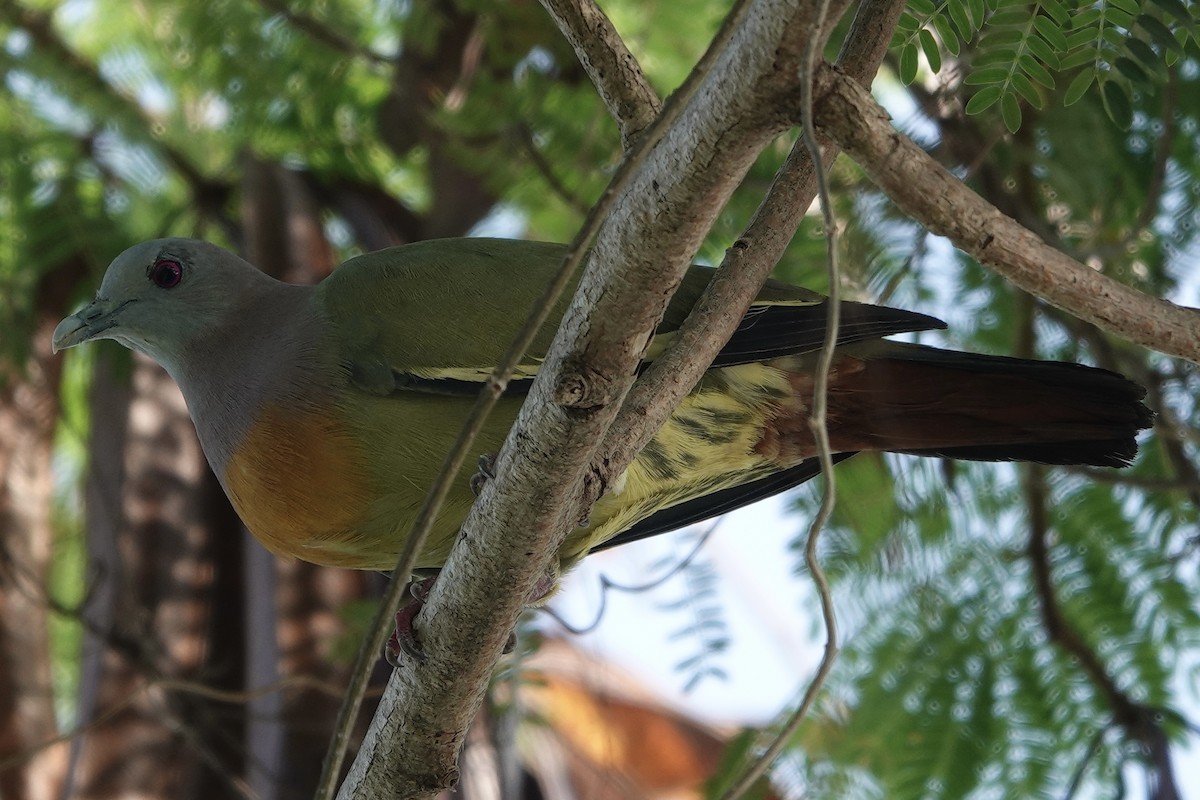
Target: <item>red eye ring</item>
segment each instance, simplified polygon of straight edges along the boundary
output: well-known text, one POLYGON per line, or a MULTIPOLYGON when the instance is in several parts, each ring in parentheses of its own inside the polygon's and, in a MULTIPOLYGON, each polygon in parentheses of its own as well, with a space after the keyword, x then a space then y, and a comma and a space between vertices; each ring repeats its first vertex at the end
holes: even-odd
POLYGON ((178 285, 182 279, 183 267, 178 261, 170 258, 163 257, 157 259, 149 270, 149 278, 158 288, 169 289, 178 285))

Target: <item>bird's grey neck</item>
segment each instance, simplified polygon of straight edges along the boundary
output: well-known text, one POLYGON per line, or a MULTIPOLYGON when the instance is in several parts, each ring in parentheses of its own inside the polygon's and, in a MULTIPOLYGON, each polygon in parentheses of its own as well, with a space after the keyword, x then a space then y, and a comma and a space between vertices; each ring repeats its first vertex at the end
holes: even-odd
POLYGON ((206 455, 218 478, 224 482, 225 467, 268 397, 286 402, 312 400, 310 388, 300 385, 322 358, 318 340, 318 316, 311 287, 276 284, 268 288, 272 294, 268 302, 244 303, 235 321, 189 343, 179 363, 167 368, 182 390, 206 455), (261 308, 271 308, 270 314, 262 314, 261 308))

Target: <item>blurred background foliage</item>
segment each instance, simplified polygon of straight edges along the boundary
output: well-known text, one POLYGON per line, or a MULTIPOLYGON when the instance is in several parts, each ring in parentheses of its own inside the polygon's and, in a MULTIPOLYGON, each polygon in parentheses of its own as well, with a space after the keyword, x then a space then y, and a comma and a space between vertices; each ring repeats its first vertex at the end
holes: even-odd
MULTIPOLYGON (((110 258, 138 239, 178 235, 211 238, 288 280, 315 281, 350 254, 430 237, 481 234, 567 241, 621 159, 618 131, 547 14, 532 0, 66 0, 0 0, 0 678, 0 793, 2 797, 309 797, 345 676, 348 636, 378 590, 378 578, 273 562, 245 539, 198 451, 174 389, 154 367, 107 346, 51 355, 53 324, 93 290, 110 258)), ((951 328, 921 340, 972 350, 1084 361, 1124 372, 1147 386, 1158 418, 1133 469, 1123 472, 995 466, 860 455, 839 468, 841 502, 822 546, 848 638, 826 698, 797 738, 786 774, 811 797, 1123 797, 1131 784, 1153 797, 1200 796, 1200 780, 1176 768, 1181 747, 1195 748, 1200 585, 1197 576, 1197 375, 1193 366, 1142 351, 1019 292, 903 217, 845 158, 831 167, 848 293, 945 317, 951 328)), ((1196 9, 1171 0, 912 1, 875 88, 904 130, 997 206, 1082 262, 1157 297, 1199 304, 1200 64, 1196 9)), ((602 4, 662 95, 680 83, 728 9, 724 0, 605 0, 602 4)), ((742 229, 791 145, 782 140, 765 151, 697 257, 714 264, 742 229)), ((701 564, 690 577, 706 624, 690 627, 699 648, 680 680, 720 677, 725 639, 711 607, 711 578, 701 564)), ((666 788, 623 764, 621 782, 571 778, 589 798, 696 789, 719 765, 711 748, 694 771, 666 788)), ((797 234, 778 275, 819 290, 825 285, 821 223, 810 218, 797 234)), ((549 768, 525 752, 526 782, 509 784, 511 796, 530 796, 549 768)), ((815 488, 797 495, 797 532, 816 506, 815 488)), ((521 723, 570 738, 547 714, 521 723)))

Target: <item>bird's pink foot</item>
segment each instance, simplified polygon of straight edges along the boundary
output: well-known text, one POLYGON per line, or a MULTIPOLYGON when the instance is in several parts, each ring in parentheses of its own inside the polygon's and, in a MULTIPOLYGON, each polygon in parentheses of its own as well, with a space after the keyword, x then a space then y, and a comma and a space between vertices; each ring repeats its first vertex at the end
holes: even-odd
POLYGON ((417 616, 423 607, 437 576, 431 576, 411 581, 407 588, 408 599, 402 604, 395 617, 395 629, 385 645, 384 656, 388 663, 394 667, 400 667, 402 658, 406 655, 419 663, 425 663, 427 657, 416 636, 414 625, 417 616))
MULTIPOLYGON (((391 666, 399 667, 405 655, 419 663, 423 663, 428 659, 415 633, 415 619, 425 604, 436 578, 436 575, 412 580, 407 587, 408 599, 402 605, 395 615, 395 629, 385 644, 384 657, 391 666)), ((536 605, 553 593, 558 583, 558 574, 549 570, 535 583, 530 602, 536 605)), ((510 653, 516 648, 515 632, 510 634, 503 652, 510 653)))
POLYGON ((558 586, 559 580, 559 576, 557 571, 551 568, 541 575, 535 584, 530 597, 529 603, 533 605, 540 605, 542 601, 546 599, 554 593, 558 586))

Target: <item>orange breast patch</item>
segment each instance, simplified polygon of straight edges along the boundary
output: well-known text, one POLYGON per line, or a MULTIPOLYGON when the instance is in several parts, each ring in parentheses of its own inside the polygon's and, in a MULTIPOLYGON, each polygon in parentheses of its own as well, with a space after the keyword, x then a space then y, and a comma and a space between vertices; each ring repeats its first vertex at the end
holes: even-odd
POLYGON ((361 450, 337 420, 313 410, 290 410, 270 409, 261 413, 225 468, 225 483, 235 508, 251 532, 272 552, 326 565, 344 565, 370 499, 370 491, 361 450))

